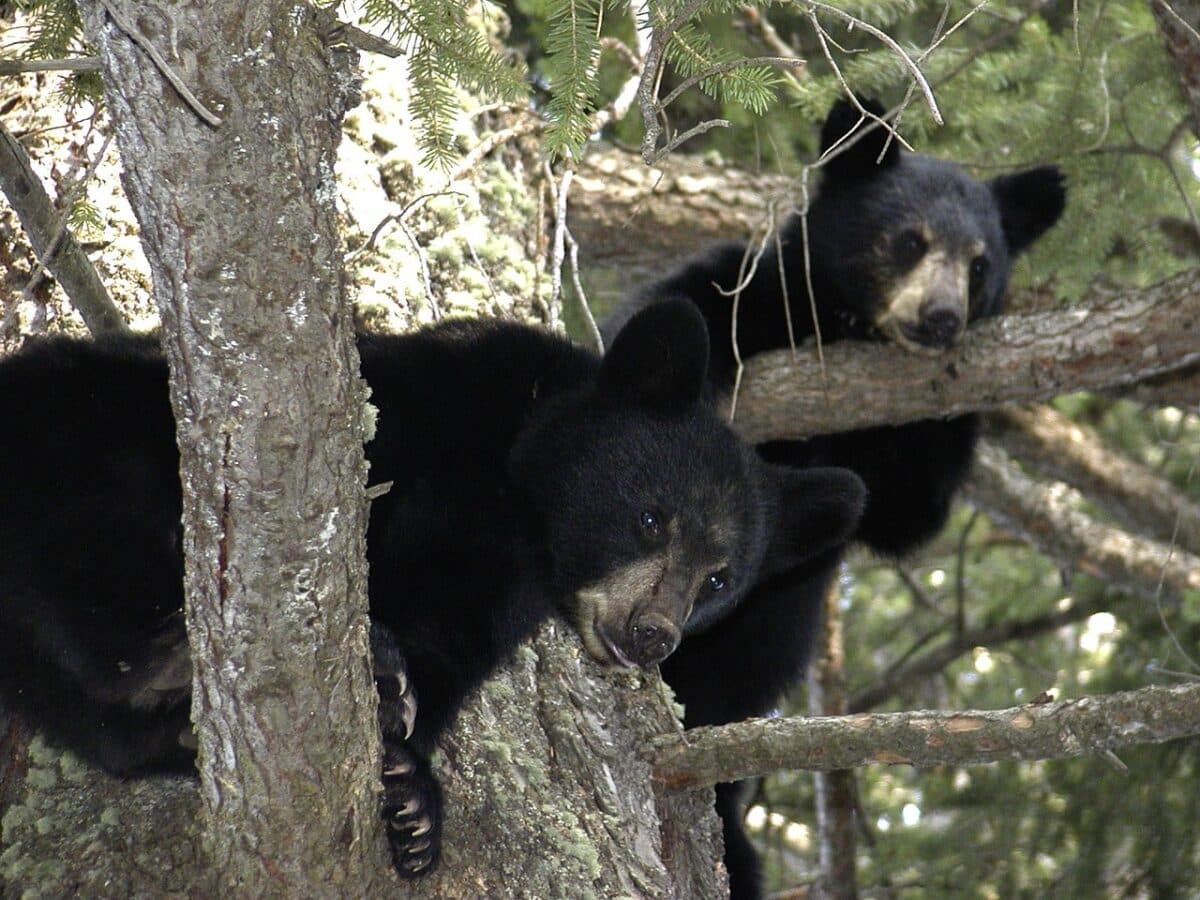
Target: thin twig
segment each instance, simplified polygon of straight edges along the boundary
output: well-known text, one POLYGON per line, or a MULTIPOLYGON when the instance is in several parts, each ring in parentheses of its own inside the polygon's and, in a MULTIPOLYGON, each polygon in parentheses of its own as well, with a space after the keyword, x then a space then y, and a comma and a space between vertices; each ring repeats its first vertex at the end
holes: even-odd
POLYGON ((338 21, 326 32, 325 39, 326 43, 331 45, 340 41, 359 50, 366 52, 379 54, 391 58, 397 58, 403 55, 404 51, 401 47, 348 23, 338 21))
POLYGON ((917 64, 892 37, 880 29, 836 7, 813 0, 806 0, 807 5, 813 9, 819 9, 850 23, 854 28, 859 28, 873 36, 899 56, 920 88, 931 115, 935 122, 941 126, 944 122, 931 88, 923 73, 917 64))
POLYGON ((99 165, 104 158, 112 139, 112 133, 105 136, 100 149, 81 178, 71 184, 61 200, 61 209, 55 229, 44 251, 38 257, 38 265, 22 292, 26 300, 31 300, 34 292, 47 273, 49 264, 53 259, 67 231, 70 214, 79 195, 88 181, 93 178, 99 165))
POLYGON ((579 254, 579 246, 568 228, 564 232, 568 247, 573 284, 587 325, 594 344, 594 350, 603 355, 605 348, 603 337, 592 311, 580 277, 579 254))
POLYGON ((574 172, 568 165, 564 171, 560 182, 555 188, 553 178, 549 179, 555 203, 555 226, 551 264, 552 293, 549 304, 551 319, 549 324, 552 329, 558 325, 554 311, 561 302, 562 281, 561 276, 561 269, 565 253, 566 213, 567 198, 574 172))
POLYGON ((642 113, 644 130, 642 145, 643 160, 648 165, 653 165, 663 156, 656 150, 662 131, 657 118, 662 111, 657 99, 666 47, 678 29, 690 19, 703 6, 704 0, 692 0, 673 20, 661 27, 655 27, 651 30, 648 48, 643 57, 643 66, 637 93, 638 103, 642 113))
POLYGON ((72 72, 98 72, 101 68, 99 57, 77 57, 62 59, 19 60, 0 59, 0 76, 14 76, 28 73, 61 71, 72 72))
POLYGON ((540 119, 530 116, 510 127, 491 133, 485 137, 463 157, 459 164, 448 174, 448 181, 452 182, 464 177, 484 158, 501 145, 537 131, 543 127, 543 123, 540 119))
POLYGON ((100 0, 101 4, 114 24, 134 42, 146 52, 160 72, 176 90, 181 97, 203 121, 214 127, 220 126, 222 120, 200 102, 166 60, 140 30, 115 9, 110 0, 100 0))

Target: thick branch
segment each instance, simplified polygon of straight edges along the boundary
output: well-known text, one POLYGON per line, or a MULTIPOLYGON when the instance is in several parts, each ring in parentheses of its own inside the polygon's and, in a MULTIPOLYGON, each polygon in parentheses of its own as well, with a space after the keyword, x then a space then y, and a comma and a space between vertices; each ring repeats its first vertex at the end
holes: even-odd
POLYGON ((1200 590, 1200 558, 1177 547, 1128 534, 1097 521, 1076 508, 1074 492, 1064 486, 1041 484, 1018 470, 997 447, 983 442, 977 452, 975 466, 967 487, 969 499, 1005 525, 1022 534, 1048 556, 1076 566, 1081 570, 1107 582, 1149 597, 1179 598, 1186 590, 1200 590))
POLYGON ((993 711, 925 711, 827 718, 791 718, 750 721, 656 738, 647 749, 656 780, 680 789, 748 778, 784 769, 826 771, 875 764, 901 764, 924 768, 946 765, 969 766, 1014 759, 1032 760, 1077 757, 1137 744, 1156 743, 1200 734, 1200 683, 1173 687, 1159 687, 993 711))
POLYGON ((1016 640, 1021 641, 1083 619, 1106 608, 1106 604, 1093 602, 1074 605, 1067 609, 1030 618, 972 629, 956 634, 943 644, 889 671, 875 683, 851 696, 847 710, 852 713, 866 712, 889 699, 911 684, 940 672, 960 656, 979 646, 989 646, 1016 640))
POLYGON ((789 438, 982 410, 1003 404, 1044 400, 1065 392, 1128 384, 1200 361, 1200 271, 1193 270, 1148 288, 1128 290, 1119 296, 1097 292, 1072 310, 1009 316, 973 326, 963 347, 937 356, 919 356, 896 346, 841 342, 825 348, 826 372, 823 378, 813 350, 806 347, 793 362, 789 350, 762 354, 749 361, 738 398, 735 424, 742 435, 755 442, 789 438))
POLYGON ((991 435, 1004 449, 1041 474, 1071 484, 1099 504, 1123 526, 1162 542, 1173 543, 1192 553, 1200 552, 1200 508, 1152 470, 1110 449, 1092 432, 1049 407, 1041 406, 1034 408, 1000 410, 987 418, 991 435))
POLYGON ((40 263, 53 274, 94 335, 127 331, 127 326, 83 250, 73 236, 61 227, 64 213, 57 210, 33 170, 27 153, 15 137, 0 124, 0 187, 19 219, 32 248, 40 263))

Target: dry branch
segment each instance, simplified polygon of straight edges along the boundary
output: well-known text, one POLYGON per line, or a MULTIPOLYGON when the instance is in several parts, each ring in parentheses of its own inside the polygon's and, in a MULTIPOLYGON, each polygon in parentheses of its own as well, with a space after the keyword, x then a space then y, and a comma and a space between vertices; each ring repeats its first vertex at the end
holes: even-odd
POLYGON ((1020 471, 999 448, 984 441, 977 451, 974 470, 966 488, 969 499, 1005 525, 1022 534, 1048 556, 1075 566, 1091 575, 1144 596, 1177 599, 1187 590, 1200 590, 1200 558, 1172 545, 1134 536, 1095 520, 1077 508, 1078 495, 1066 486, 1041 484, 1020 471))
POLYGON ((1200 735, 1200 683, 1173 687, 1159 687, 993 711, 927 711, 834 717, 757 720, 717 727, 692 729, 682 734, 657 738, 646 748, 656 779, 671 787, 682 789, 758 776, 783 769, 827 771, 873 764, 899 764, 925 768, 945 765, 968 766, 1017 759, 1029 760, 1077 757, 1137 744, 1154 743, 1200 735))
POLYGON ((126 331, 127 327, 122 316, 113 303, 94 268, 75 238, 60 227, 66 212, 57 210, 31 166, 28 154, 16 138, 0 123, 0 187, 19 219, 32 248, 41 265, 55 277, 94 335, 126 331))
POLYGON ((804 348, 793 363, 789 350, 762 354, 749 361, 738 399, 736 427, 749 440, 789 439, 879 424, 899 424, 913 420, 978 411, 1008 403, 1039 401, 1067 392, 1129 384, 1200 361, 1200 271, 1192 270, 1150 287, 1120 293, 1095 291, 1080 307, 1071 310, 1008 316, 973 326, 964 345, 939 356, 920 356, 893 345, 841 342, 825 347, 826 373, 823 379, 813 349, 804 348))
POLYGON ((975 647, 996 645, 1010 641, 1023 641, 1035 636, 1081 620, 1093 614, 1107 610, 1111 604, 1099 602, 1076 604, 1067 609, 1030 618, 970 629, 952 635, 950 639, 919 657, 908 661, 887 672, 874 684, 855 693, 850 697, 848 711, 852 713, 866 712, 887 700, 914 683, 939 673, 955 660, 975 647))
POLYGON ((1040 406, 1032 409, 1011 409, 998 411, 986 419, 990 436, 1007 451, 1042 475, 1069 483, 1100 505, 1124 527, 1162 542, 1173 543, 1192 553, 1200 553, 1200 508, 1154 471, 1107 447, 1095 433, 1049 407, 1040 406))

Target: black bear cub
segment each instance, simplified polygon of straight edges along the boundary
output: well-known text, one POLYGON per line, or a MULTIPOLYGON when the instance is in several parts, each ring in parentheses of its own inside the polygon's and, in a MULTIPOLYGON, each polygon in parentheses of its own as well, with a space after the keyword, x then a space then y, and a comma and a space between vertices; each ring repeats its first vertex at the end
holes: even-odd
MULTIPOLYGON (((846 100, 834 104, 821 130, 821 153, 831 152, 807 220, 812 298, 810 308, 800 218, 795 214, 781 226, 782 267, 787 288, 786 301, 773 240, 737 301, 737 338, 741 358, 788 345, 789 313, 796 341, 813 335, 813 307, 823 340, 883 339, 919 352, 936 352, 958 343, 968 322, 1001 312, 1012 262, 1060 218, 1065 202, 1064 178, 1056 166, 1042 166, 980 183, 951 162, 905 151, 880 127, 846 100)), ((686 707, 687 726, 728 722, 768 712, 804 673, 823 598, 843 553, 835 548, 786 573, 766 573, 721 627, 689 639, 663 666, 663 674, 686 707)), ((975 415, 760 444, 764 459, 801 470, 815 466, 846 466, 864 479, 868 504, 854 538, 881 554, 901 555, 933 537, 944 526, 953 496, 967 474, 977 436, 975 415)), ((604 326, 609 336, 637 311, 669 298, 684 298, 700 310, 708 326, 713 351, 708 389, 713 396, 729 393, 737 370, 732 347, 733 292, 748 252, 745 243, 725 243, 712 248, 636 294, 604 326)), ((758 858, 742 830, 740 805, 733 786, 718 786, 718 809, 725 823, 726 856, 734 898, 754 898, 760 893, 758 858)), ((863 107, 882 117, 882 106, 868 101, 863 107)))
MULTIPOLYGON (((761 462, 702 401, 709 342, 701 317, 686 303, 659 305, 631 318, 604 359, 533 327, 495 321, 452 322, 402 337, 360 337, 362 369, 379 412, 377 432, 367 447, 373 481, 394 483, 372 506, 368 538, 371 639, 384 745, 382 805, 396 869, 407 878, 429 872, 440 855, 440 794, 428 762, 435 742, 469 692, 548 616, 558 612, 573 620, 590 655, 609 665, 651 665, 670 655, 683 636, 728 614, 760 574, 786 570, 844 538, 858 519, 864 493, 858 478, 842 469, 794 471, 761 462)), ((193 770, 195 748, 189 720, 190 666, 182 614, 181 496, 166 364, 152 341, 126 338, 95 341, 43 339, 0 364, 0 696, 32 722, 114 775, 193 770)))

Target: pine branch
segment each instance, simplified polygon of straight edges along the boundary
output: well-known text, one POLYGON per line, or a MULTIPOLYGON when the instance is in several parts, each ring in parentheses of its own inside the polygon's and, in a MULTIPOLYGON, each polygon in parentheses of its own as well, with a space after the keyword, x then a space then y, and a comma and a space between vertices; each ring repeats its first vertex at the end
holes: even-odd
POLYGON ((759 776, 783 769, 821 771, 855 768, 869 764, 908 765, 920 768, 979 765, 1007 760, 1059 759, 1110 752, 1118 748, 1200 735, 1200 683, 1171 687, 1150 687, 1132 691, 992 711, 926 711, 835 717, 754 720, 717 727, 699 728, 654 739, 645 750, 656 779, 670 789, 685 789, 759 776))
POLYGON ((1072 310, 1009 316, 973 325, 963 346, 944 354, 922 357, 890 344, 841 342, 824 347, 826 370, 823 376, 814 354, 803 350, 793 363, 790 351, 774 351, 749 359, 738 398, 736 426, 741 434, 755 443, 773 439, 789 439, 880 424, 892 424, 988 409, 1007 403, 1041 401, 1072 390, 1091 390, 1129 384, 1200 361, 1200 346, 1194 337, 1200 329, 1200 270, 1193 270, 1147 288, 1130 289, 1120 295, 1098 290, 1072 310))

